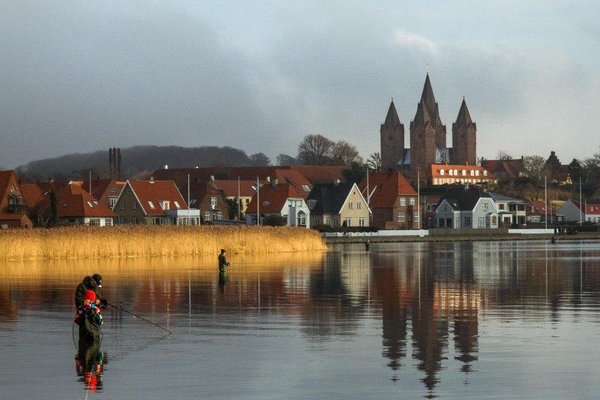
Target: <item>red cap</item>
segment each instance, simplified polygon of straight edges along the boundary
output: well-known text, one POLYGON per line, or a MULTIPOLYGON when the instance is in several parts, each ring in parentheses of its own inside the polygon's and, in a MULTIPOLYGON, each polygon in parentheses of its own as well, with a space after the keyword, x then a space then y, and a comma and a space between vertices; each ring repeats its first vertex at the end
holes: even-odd
POLYGON ((92 302, 96 300, 96 296, 95 292, 91 290, 87 290, 85 293, 84 298, 84 300, 88 300, 92 301, 92 302))

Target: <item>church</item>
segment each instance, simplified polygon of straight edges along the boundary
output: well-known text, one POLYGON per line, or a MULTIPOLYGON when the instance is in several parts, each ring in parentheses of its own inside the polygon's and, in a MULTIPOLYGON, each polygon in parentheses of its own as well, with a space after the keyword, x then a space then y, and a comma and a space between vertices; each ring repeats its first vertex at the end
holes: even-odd
POLYGON ((427 74, 420 101, 419 101, 414 119, 410 124, 410 148, 405 148, 405 129, 398 116, 393 100, 391 101, 386 118, 380 129, 381 160, 382 170, 409 170, 411 175, 416 176, 418 172, 425 173, 432 164, 476 165, 476 125, 472 120, 464 97, 456 120, 452 125, 452 147, 448 148, 446 144, 446 127, 441 120, 437 103, 433 91, 429 75, 427 74))

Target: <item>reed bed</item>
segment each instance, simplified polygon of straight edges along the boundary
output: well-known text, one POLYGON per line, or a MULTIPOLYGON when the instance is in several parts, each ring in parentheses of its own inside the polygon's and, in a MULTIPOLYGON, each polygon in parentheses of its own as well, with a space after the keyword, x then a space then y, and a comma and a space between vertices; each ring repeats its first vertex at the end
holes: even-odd
POLYGON ((183 227, 153 226, 118 226, 105 228, 85 227, 66 227, 50 229, 15 230, 0 231, 0 260, 6 261, 13 260, 93 259, 106 258, 149 257, 215 256, 221 248, 225 248, 229 254, 258 254, 300 252, 322 252, 328 249, 318 232, 301 228, 283 227, 247 227, 211 226, 183 227))

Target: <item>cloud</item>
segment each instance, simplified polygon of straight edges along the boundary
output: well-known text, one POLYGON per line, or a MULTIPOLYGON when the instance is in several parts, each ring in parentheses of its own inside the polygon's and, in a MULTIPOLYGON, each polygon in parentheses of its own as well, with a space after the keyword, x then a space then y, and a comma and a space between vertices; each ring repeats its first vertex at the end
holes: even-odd
POLYGON ((438 48, 436 44, 431 40, 425 37, 415 33, 399 30, 395 32, 394 37, 397 44, 401 46, 422 51, 429 53, 433 55, 437 54, 438 48))

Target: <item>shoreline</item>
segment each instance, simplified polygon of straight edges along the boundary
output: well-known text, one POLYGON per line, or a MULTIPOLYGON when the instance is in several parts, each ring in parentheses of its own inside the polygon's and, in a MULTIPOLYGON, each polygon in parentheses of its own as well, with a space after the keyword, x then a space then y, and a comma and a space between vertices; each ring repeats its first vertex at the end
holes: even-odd
POLYGON ((583 233, 559 235, 545 234, 484 234, 470 235, 466 234, 456 235, 439 235, 417 236, 371 236, 323 237, 327 245, 335 244, 368 243, 391 243, 414 242, 444 242, 471 241, 475 242, 480 241, 496 241, 551 240, 554 235, 557 243, 563 241, 594 240, 600 240, 600 232, 583 232, 583 233))

